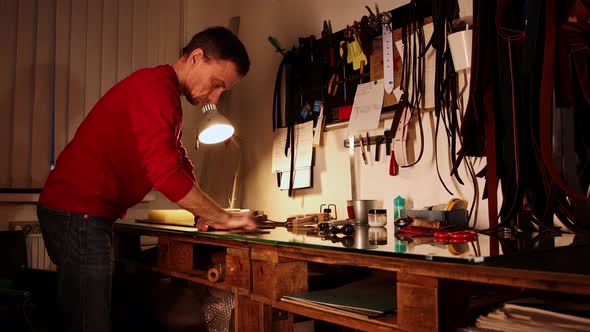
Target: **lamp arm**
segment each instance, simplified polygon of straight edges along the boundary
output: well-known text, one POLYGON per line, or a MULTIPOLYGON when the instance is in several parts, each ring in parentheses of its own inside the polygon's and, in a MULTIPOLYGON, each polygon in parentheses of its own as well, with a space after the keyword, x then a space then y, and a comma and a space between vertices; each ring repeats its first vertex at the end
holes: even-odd
POLYGON ((241 148, 239 142, 239 140, 235 135, 230 138, 230 143, 233 143, 237 148, 239 152, 238 163, 237 168, 234 174, 233 179, 231 190, 231 193, 229 199, 229 208, 235 208, 235 206, 237 199, 238 193, 239 177, 241 169, 241 148))
POLYGON ((239 181, 238 180, 240 171, 241 161, 241 155, 238 161, 238 166, 233 178, 233 182, 232 186, 231 195, 229 201, 229 208, 235 208, 235 204, 236 204, 239 181))

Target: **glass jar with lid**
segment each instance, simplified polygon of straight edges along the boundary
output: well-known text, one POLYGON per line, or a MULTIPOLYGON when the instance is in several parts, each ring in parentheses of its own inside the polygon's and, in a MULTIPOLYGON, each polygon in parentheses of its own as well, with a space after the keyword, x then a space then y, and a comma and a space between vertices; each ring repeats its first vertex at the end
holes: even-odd
POLYGON ((369 231, 368 238, 369 245, 386 245, 387 243, 387 228, 383 227, 369 227, 369 231))
POLYGON ((386 225, 387 221, 387 213, 386 209, 370 209, 369 211, 368 218, 368 222, 369 226, 376 227, 381 227, 386 225))

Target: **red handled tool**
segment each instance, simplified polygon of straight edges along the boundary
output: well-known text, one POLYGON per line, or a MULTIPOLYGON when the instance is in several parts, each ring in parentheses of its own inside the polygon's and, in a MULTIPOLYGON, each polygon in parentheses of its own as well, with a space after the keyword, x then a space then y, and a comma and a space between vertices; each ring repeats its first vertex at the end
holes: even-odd
POLYGON ((394 176, 398 175, 399 173, 399 167, 396 161, 395 155, 395 151, 393 149, 391 152, 391 156, 389 170, 389 175, 394 176))
POLYGON ((405 226, 399 228, 398 232, 402 234, 413 234, 428 235, 432 235, 432 234, 434 230, 430 228, 411 226, 405 226))

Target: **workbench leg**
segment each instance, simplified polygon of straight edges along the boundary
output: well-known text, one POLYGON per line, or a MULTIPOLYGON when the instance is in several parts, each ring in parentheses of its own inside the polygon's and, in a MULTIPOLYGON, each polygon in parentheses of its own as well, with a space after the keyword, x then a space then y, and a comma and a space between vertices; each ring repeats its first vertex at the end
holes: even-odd
POLYGON ((277 252, 273 250, 261 250, 253 249, 252 254, 252 292, 257 295, 262 296, 270 300, 280 300, 282 296, 298 292, 306 292, 308 288, 308 273, 307 262, 287 259, 279 256, 277 252))
POLYGON ((277 250, 255 249, 251 251, 252 267, 252 292, 250 298, 240 295, 236 299, 236 330, 241 331, 293 331, 293 314, 272 308, 271 303, 280 299, 284 295, 298 292, 307 291, 308 271, 306 262, 290 260, 279 256, 277 250))
POLYGON ((281 310, 275 309, 270 305, 251 300, 248 296, 240 295, 235 295, 235 323, 234 330, 237 332, 248 332, 252 331, 269 332, 293 332, 293 314, 281 310))
POLYGON ((397 316, 400 329, 408 331, 448 331, 458 327, 465 327, 467 312, 469 301, 469 287, 465 283, 449 280, 402 273, 397 274, 397 316))
POLYGON ((235 332, 264 331, 270 331, 271 327, 270 306, 265 304, 253 301, 247 296, 235 294, 235 310, 234 314, 235 320, 235 332))

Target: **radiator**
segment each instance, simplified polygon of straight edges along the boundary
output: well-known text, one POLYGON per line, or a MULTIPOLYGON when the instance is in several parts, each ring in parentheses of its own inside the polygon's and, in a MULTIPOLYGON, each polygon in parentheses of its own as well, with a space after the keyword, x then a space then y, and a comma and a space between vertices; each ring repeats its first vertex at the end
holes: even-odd
POLYGON ((56 271, 56 267, 50 259, 47 252, 42 235, 39 233, 29 233, 26 238, 27 256, 28 264, 28 268, 32 269, 48 271, 56 271))

